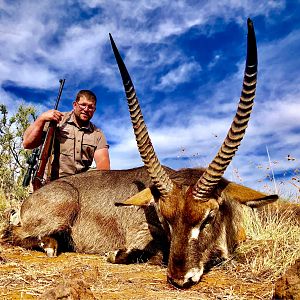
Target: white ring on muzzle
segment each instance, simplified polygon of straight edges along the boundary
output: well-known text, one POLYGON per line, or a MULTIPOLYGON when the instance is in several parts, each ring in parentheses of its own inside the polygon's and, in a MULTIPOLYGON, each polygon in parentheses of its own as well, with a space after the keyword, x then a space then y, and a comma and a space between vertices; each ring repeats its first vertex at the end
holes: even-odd
POLYGON ((198 283, 199 282, 204 270, 203 266, 200 268, 193 268, 186 273, 184 277, 184 283, 187 283, 191 281, 194 283, 198 283))

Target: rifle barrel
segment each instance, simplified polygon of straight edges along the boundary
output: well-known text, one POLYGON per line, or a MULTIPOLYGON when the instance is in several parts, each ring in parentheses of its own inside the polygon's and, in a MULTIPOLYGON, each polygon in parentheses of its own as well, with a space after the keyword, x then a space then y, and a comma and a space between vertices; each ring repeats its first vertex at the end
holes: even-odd
POLYGON ((56 101, 54 109, 57 110, 58 106, 61 96, 63 88, 65 83, 65 79, 60 79, 59 82, 60 82, 60 86, 58 95, 56 101))
MULTIPOLYGON (((35 169, 35 173, 32 180, 33 187, 34 191, 38 189, 44 185, 44 175, 46 166, 50 156, 52 147, 53 145, 54 135, 55 129, 57 125, 55 122, 51 121, 47 130, 45 138, 41 146, 40 147, 40 151, 39 155, 38 162, 35 169)), ((57 110, 58 106, 61 96, 65 81, 65 79, 60 79, 59 82, 60 82, 60 86, 57 98, 54 109, 57 110)))

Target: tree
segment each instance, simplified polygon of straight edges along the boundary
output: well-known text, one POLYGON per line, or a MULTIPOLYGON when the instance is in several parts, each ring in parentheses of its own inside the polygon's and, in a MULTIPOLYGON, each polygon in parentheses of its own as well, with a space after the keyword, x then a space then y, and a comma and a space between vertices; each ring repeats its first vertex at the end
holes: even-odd
POLYGON ((5 205, 6 207, 9 201, 11 203, 12 199, 16 201, 20 201, 28 195, 28 190, 22 186, 23 179, 27 167, 26 163, 31 151, 24 150, 22 146, 22 137, 24 132, 29 125, 36 117, 36 112, 35 107, 20 105, 16 113, 10 117, 8 117, 8 111, 6 106, 0 103, 0 193, 0 197, 5 197, 6 202, 5 205))

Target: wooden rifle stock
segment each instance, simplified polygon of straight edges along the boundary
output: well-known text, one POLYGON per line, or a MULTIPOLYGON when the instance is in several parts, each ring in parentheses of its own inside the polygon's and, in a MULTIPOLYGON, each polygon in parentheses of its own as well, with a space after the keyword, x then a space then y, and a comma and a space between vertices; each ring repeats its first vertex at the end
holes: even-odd
MULTIPOLYGON (((54 142, 54 135, 57 124, 56 122, 51 121, 47 130, 44 141, 41 146, 40 157, 39 155, 38 163, 36 167, 36 170, 32 180, 33 189, 34 191, 40 188, 45 184, 44 175, 47 163, 51 154, 53 142, 54 142)), ((61 79, 60 82, 60 87, 58 95, 54 109, 57 110, 59 101, 60 101, 61 96, 65 81, 65 79, 61 79)))
POLYGON ((33 189, 34 191, 42 187, 45 183, 44 179, 44 175, 47 163, 49 159, 51 152, 56 124, 57 123, 51 122, 50 121, 49 127, 46 134, 44 142, 41 147, 41 150, 36 170, 35 174, 32 180, 33 189))

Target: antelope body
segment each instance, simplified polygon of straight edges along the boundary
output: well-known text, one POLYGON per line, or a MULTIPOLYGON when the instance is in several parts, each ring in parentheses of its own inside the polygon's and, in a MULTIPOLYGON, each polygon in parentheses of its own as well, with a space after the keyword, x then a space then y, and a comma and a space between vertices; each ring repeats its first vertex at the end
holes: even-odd
POLYGON ((66 233, 74 251, 101 254, 109 252, 108 259, 114 263, 129 263, 154 259, 165 261, 167 265, 167 277, 169 282, 177 287, 184 288, 199 282, 205 268, 228 257, 238 243, 244 238, 242 222, 241 205, 256 207, 262 206, 277 200, 277 195, 268 196, 259 192, 223 179, 222 176, 233 157, 243 137, 249 120, 255 94, 257 69, 256 41, 252 22, 248 18, 248 39, 247 58, 242 93, 236 114, 225 140, 216 156, 206 169, 186 169, 175 171, 161 165, 152 146, 130 76, 113 40, 110 35, 112 46, 122 78, 139 151, 145 167, 128 170, 114 171, 93 171, 60 179, 49 184, 34 193, 22 204, 20 216, 20 226, 11 225, 6 234, 14 244, 28 245, 44 237, 60 238, 60 233, 66 233), (121 205, 128 207, 115 207, 121 205))
MULTIPOLYGON (((165 238, 165 234, 153 207, 148 207, 141 209, 135 207, 121 208, 115 206, 113 201, 132 196, 150 185, 150 178, 144 166, 128 170, 119 170, 103 171, 93 170, 80 174, 56 180, 46 185, 29 196, 22 204, 20 212, 20 224, 9 226, 4 233, 4 239, 13 244, 23 246, 27 248, 36 247, 43 243, 43 237, 50 237, 58 240, 58 251, 73 250, 77 252, 105 254, 109 251, 120 249, 143 249, 149 243, 149 256, 152 252, 151 245, 152 235, 165 238)), ((170 175, 174 170, 166 168, 170 175)))

